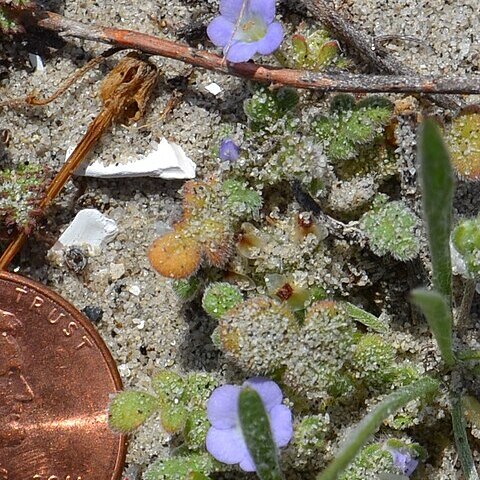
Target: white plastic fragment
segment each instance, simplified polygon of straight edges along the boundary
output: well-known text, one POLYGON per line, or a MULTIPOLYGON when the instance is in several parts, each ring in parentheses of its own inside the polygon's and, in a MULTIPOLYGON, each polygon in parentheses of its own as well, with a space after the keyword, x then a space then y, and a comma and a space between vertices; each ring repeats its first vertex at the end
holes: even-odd
POLYGON ((215 96, 222 92, 222 89, 217 83, 213 82, 206 86, 205 85, 205 89, 209 92, 215 96))
MULTIPOLYGON (((106 165, 97 160, 92 163, 86 163, 80 167, 74 174, 79 175, 101 178, 144 177, 154 177, 166 179, 186 179, 195 178, 196 170, 196 165, 185 153, 181 146, 175 143, 162 138, 160 144, 156 144, 152 151, 147 154, 147 155, 128 159, 126 163, 118 163, 106 165)), ((73 147, 67 150, 66 158, 68 158, 73 150, 73 147)))
POLYGON ((82 209, 76 216, 51 249, 52 253, 59 253, 64 252, 66 248, 73 246, 84 247, 90 256, 94 256, 99 254, 102 247, 116 236, 118 229, 116 222, 95 209, 82 209))
POLYGON ((38 72, 42 72, 45 70, 45 66, 43 62, 43 60, 39 55, 30 53, 28 54, 30 63, 37 73, 38 72))

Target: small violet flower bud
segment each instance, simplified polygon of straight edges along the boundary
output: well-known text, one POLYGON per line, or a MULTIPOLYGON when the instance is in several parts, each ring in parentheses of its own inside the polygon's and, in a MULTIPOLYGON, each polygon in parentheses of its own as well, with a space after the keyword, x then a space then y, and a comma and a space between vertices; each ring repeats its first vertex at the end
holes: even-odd
POLYGON ((207 27, 207 33, 211 41, 217 46, 223 47, 226 59, 232 62, 244 62, 249 60, 257 53, 264 55, 272 54, 281 44, 284 34, 282 25, 275 21, 275 6, 276 0, 220 0, 220 16, 215 18, 207 27))
POLYGON ((240 155, 240 149, 238 145, 231 139, 227 138, 222 141, 220 146, 219 155, 222 160, 227 161, 234 161, 238 159, 240 155))
MULTIPOLYGON (((221 462, 228 464, 239 464, 244 471, 252 472, 256 470, 254 462, 249 452, 242 433, 239 416, 239 397, 242 387, 235 385, 224 385, 214 390, 207 404, 207 415, 212 426, 208 432, 206 440, 206 448, 211 455, 221 462)), ((282 404, 283 395, 279 387, 274 381, 260 377, 255 377, 244 382, 243 387, 247 386, 253 388, 261 397, 270 420, 270 425, 275 443, 279 448, 288 445, 293 435, 293 425, 292 414, 289 408, 282 404)))

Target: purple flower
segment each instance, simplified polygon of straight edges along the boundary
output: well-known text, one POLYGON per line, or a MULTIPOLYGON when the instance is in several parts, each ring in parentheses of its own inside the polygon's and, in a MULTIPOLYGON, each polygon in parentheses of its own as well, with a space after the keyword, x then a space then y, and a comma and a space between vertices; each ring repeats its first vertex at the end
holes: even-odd
MULTIPOLYGON (((239 463, 241 468, 245 471, 252 472, 256 470, 254 462, 249 452, 241 430, 238 408, 239 397, 242 387, 234 385, 224 385, 214 390, 207 404, 208 419, 212 425, 208 432, 206 440, 206 446, 211 455, 221 462, 228 464, 234 464, 239 463)), ((248 386, 256 390, 263 402, 270 420, 270 424, 274 440, 278 447, 283 447, 287 445, 293 436, 293 423, 291 411, 287 406, 282 404, 283 395, 279 387, 274 381, 260 377, 255 377, 244 382, 243 387, 248 386)))
POLYGON ((222 141, 220 146, 219 155, 222 160, 227 161, 234 161, 238 159, 240 155, 240 148, 232 139, 228 138, 222 141))
POLYGON ((226 59, 232 62, 245 62, 252 58, 257 52, 263 55, 272 54, 280 45, 284 36, 282 24, 275 22, 275 0, 220 0, 220 16, 215 18, 207 27, 207 33, 211 41, 217 46, 223 47, 226 59))
POLYGON ((394 465, 400 470, 402 474, 409 476, 413 474, 419 463, 418 459, 414 458, 411 453, 407 450, 401 450, 390 448, 387 450, 392 454, 393 458, 394 465))

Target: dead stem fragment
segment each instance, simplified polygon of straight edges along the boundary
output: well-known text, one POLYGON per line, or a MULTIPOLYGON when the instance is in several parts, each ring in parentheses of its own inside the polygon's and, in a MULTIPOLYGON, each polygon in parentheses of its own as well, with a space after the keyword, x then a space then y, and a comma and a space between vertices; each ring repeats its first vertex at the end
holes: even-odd
POLYGON ((24 98, 13 99, 0 102, 0 108, 5 107, 15 107, 27 105, 32 106, 45 106, 58 98, 62 95, 77 81, 82 78, 85 74, 96 66, 104 62, 107 58, 121 50, 118 48, 110 48, 99 56, 94 58, 82 67, 76 71, 51 95, 45 98, 38 98, 35 94, 31 93, 24 98))
MULTIPOLYGON (((395 64, 390 65, 394 73, 387 75, 369 75, 344 73, 332 74, 325 74, 309 71, 280 68, 273 66, 250 63, 236 63, 224 62, 222 56, 203 50, 196 50, 185 44, 163 39, 136 31, 99 26, 86 25, 51 12, 46 11, 41 13, 37 21, 38 26, 62 35, 115 45, 124 48, 134 49, 153 55, 158 55, 178 60, 199 67, 225 74, 232 75, 264 83, 275 83, 299 88, 326 91, 365 93, 375 92, 443 94, 480 94, 479 76, 447 77, 419 76, 409 69, 404 75, 405 67, 395 70, 395 64)), ((432 101, 445 108, 455 109, 459 106, 456 99, 452 100, 444 97, 439 99, 432 96, 432 101)), ((373 52, 383 57, 383 48, 373 52)), ((371 51, 372 40, 368 44, 371 51)))

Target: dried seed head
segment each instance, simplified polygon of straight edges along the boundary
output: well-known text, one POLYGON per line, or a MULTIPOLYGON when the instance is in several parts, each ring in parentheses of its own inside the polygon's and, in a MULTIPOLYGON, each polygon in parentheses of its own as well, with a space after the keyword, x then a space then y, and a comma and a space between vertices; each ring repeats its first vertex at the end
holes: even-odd
POLYGON ((114 111, 114 116, 131 123, 139 120, 144 114, 148 100, 158 78, 156 66, 149 62, 142 60, 138 54, 132 53, 122 59, 106 78, 102 84, 101 93, 101 97, 105 105, 105 107, 114 111))

